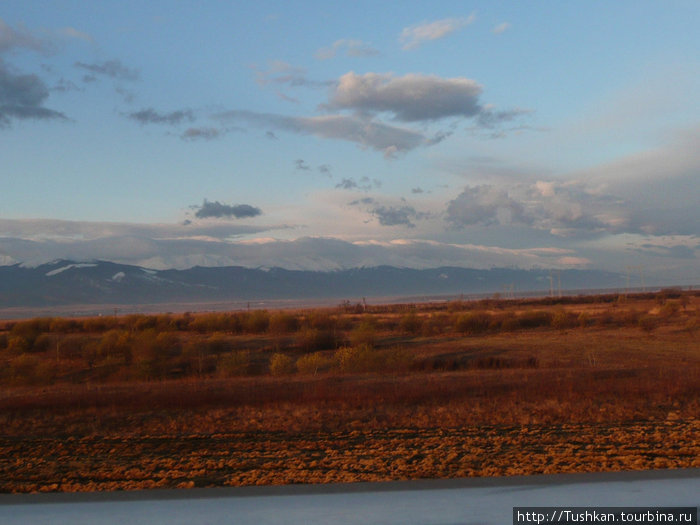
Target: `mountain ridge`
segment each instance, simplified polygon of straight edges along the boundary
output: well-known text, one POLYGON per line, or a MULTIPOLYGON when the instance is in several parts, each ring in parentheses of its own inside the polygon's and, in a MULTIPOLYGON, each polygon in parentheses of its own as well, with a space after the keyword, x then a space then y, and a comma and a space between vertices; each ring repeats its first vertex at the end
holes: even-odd
MULTIPOLYGON (((324 271, 306 270, 291 270, 277 267, 251 268, 240 266, 213 267, 197 266, 184 270, 158 270, 107 261, 76 261, 60 259, 32 267, 25 267, 20 263, 0 267, 0 307, 53 306, 77 304, 146 304, 178 302, 290 299, 349 298, 391 296, 494 293, 512 289, 518 292, 529 292, 550 290, 551 269, 537 269, 493 268, 485 270, 446 266, 428 269, 401 268, 387 265, 324 271)), ((555 270, 555 288, 559 283, 568 290, 611 288, 621 288, 626 281, 623 275, 603 270, 555 270)))

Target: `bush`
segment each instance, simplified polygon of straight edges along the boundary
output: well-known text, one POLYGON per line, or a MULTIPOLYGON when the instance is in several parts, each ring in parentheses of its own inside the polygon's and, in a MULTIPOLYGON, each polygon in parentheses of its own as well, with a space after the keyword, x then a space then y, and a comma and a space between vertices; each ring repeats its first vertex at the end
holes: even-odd
POLYGON ((456 330, 464 334, 479 334, 487 332, 489 329, 492 319, 491 315, 485 312, 470 312, 458 316, 454 326, 456 330))
POLYGON ((377 337, 373 319, 365 319, 356 327, 352 331, 350 335, 350 341, 353 346, 367 346, 371 348, 375 345, 377 337))
POLYGON ((289 313, 279 312, 270 316, 269 321, 269 331, 274 334, 280 334, 291 333, 297 331, 299 327, 299 322, 296 316, 289 313))
POLYGON ((646 332, 650 332, 657 328, 658 324, 658 320, 655 316, 647 315, 639 318, 638 323, 640 328, 646 332))
POLYGON ((422 328, 422 336, 428 336, 437 335, 446 332, 451 325, 450 316, 446 314, 442 313, 440 314, 433 314, 423 321, 422 328))
POLYGON ((399 328, 404 332, 412 335, 416 335, 420 333, 422 329, 423 324, 423 320, 418 316, 414 313, 410 313, 403 316, 402 317, 399 323, 399 328))
POLYGON ((370 345, 364 344, 354 346, 344 347, 337 350, 335 354, 335 359, 340 370, 344 372, 359 372, 376 371, 377 367, 377 354, 370 345))
POLYGON ((295 365, 294 360, 290 357, 284 354, 276 353, 271 356, 269 366, 271 375, 278 376, 285 375, 293 373, 295 369, 295 365))
POLYGON ((240 350, 231 352, 221 357, 218 367, 218 370, 221 375, 228 376, 241 376, 249 374, 250 370, 250 354, 248 350, 240 350))
POLYGON ((306 352, 313 351, 335 349, 337 342, 336 337, 333 332, 326 330, 311 329, 307 328, 300 332, 296 339, 297 344, 299 348, 306 352))
POLYGON ((247 315, 243 327, 246 332, 255 333, 263 333, 267 331, 270 323, 270 313, 266 310, 256 310, 247 315))
POLYGON ((315 375, 320 371, 327 369, 332 364, 332 360, 325 356, 320 352, 313 353, 304 355, 297 359, 296 366, 299 373, 304 374, 311 374, 315 375))
POLYGON ((576 317, 566 311, 562 308, 563 309, 558 309, 552 314, 551 321, 551 326, 557 329, 562 330, 574 327, 577 321, 576 317))
POLYGON ((518 324, 520 328, 529 329, 551 326, 552 314, 546 311, 529 311, 518 316, 518 324))
POLYGON ((331 331, 336 329, 338 320, 334 317, 325 312, 316 311, 312 311, 307 317, 305 322, 309 327, 320 330, 324 330, 331 331))
POLYGON ((407 370, 410 364, 411 358, 409 354, 401 348, 396 348, 384 350, 376 350, 367 345, 358 345, 360 346, 344 347, 335 352, 335 358, 338 368, 343 372, 353 373, 398 371, 407 370))

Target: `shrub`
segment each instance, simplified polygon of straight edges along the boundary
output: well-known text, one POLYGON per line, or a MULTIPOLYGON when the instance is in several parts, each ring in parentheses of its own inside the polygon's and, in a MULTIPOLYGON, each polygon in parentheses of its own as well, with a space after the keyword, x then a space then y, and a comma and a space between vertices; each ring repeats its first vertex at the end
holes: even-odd
POLYGON ((373 320, 369 319, 365 319, 356 327, 352 331, 350 335, 350 341, 353 346, 366 346, 371 348, 375 345, 377 337, 373 320))
POLYGON ((328 368, 333 361, 320 352, 313 353, 304 355, 298 358, 296 362, 296 367, 299 373, 306 374, 311 374, 316 375, 318 372, 328 368))
POLYGON ((364 344, 355 346, 344 347, 337 350, 335 354, 335 359, 340 370, 344 372, 363 372, 377 370, 377 354, 370 345, 364 344))
POLYGON ((326 330, 331 331, 336 329, 338 320, 334 317, 325 312, 317 311, 313 311, 306 317, 306 323, 309 327, 314 328, 320 330, 326 330))
POLYGON ((551 321, 551 327, 561 330, 571 328, 576 325, 576 318, 572 315, 562 308, 563 309, 558 309, 552 314, 551 321))
POLYGON ((131 362, 132 356, 132 350, 131 352, 132 342, 129 333, 124 330, 110 330, 102 335, 97 346, 97 355, 101 361, 108 360, 113 363, 118 363, 127 364, 131 362))
POLYGON ((639 318, 638 323, 640 328, 646 332, 650 332, 654 330, 658 325, 658 320, 655 316, 647 315, 639 318))
POLYGON ((225 335, 220 333, 214 333, 207 338, 206 343, 207 350, 207 354, 221 354, 231 350, 231 342, 229 338, 225 335))
POLYGON ((297 316, 289 313, 277 312, 269 317, 269 331, 274 334, 283 334, 297 331, 299 327, 299 322, 297 316))
POLYGON ((399 328, 404 332, 413 335, 419 334, 422 330, 423 320, 418 316, 414 313, 410 313, 403 316, 402 317, 399 323, 399 328))
POLYGON ((458 316, 454 326, 456 330, 464 334, 479 334, 487 332, 491 323, 492 318, 491 315, 485 312, 470 312, 458 316))
POLYGON ((219 361, 218 370, 221 375, 228 376, 238 376, 247 375, 250 371, 250 354, 248 350, 242 350, 238 351, 234 351, 224 355, 219 361))
POLYGON ((367 345, 358 345, 360 346, 344 347, 335 352, 335 360, 339 369, 343 372, 353 373, 398 371, 407 370, 409 367, 411 359, 410 355, 403 349, 398 347, 385 350, 376 350, 367 345))
POLYGON ((210 350, 211 348, 207 340, 191 340, 186 343, 182 349, 181 358, 189 372, 196 374, 201 376, 210 373, 214 371, 216 367, 216 360, 210 350))
POLYGON ((32 343, 28 341, 26 337, 22 336, 10 336, 8 340, 7 349, 7 353, 11 355, 17 356, 26 353, 30 351, 32 347, 32 343))
POLYGON ((296 339, 297 345, 304 351, 312 351, 334 349, 336 345, 336 338, 332 332, 327 330, 321 330, 313 328, 306 328, 299 333, 296 339))
POLYGON ((552 314, 547 311, 539 311, 528 311, 518 316, 518 324, 520 328, 530 329, 535 328, 549 326, 551 325, 552 314))
POLYGON ((592 324, 592 321, 589 314, 585 312, 582 312, 578 315, 577 320, 578 326, 582 328, 586 328, 592 324))
POLYGON ((269 366, 271 375, 278 376, 285 375, 293 373, 295 369, 295 365, 294 360, 290 357, 284 354, 276 353, 271 356, 269 366))
POLYGON ((680 303, 675 301, 668 301, 660 308, 660 314, 663 318, 668 319, 676 316, 681 309, 680 303))
POLYGON ((245 320, 243 327, 245 331, 252 333, 263 333, 267 331, 270 323, 270 313, 266 310, 255 310, 249 314, 245 320))
POLYGON ((68 333, 76 332, 80 330, 80 325, 77 321, 73 319, 57 318, 53 318, 50 323, 49 328, 49 332, 68 333))

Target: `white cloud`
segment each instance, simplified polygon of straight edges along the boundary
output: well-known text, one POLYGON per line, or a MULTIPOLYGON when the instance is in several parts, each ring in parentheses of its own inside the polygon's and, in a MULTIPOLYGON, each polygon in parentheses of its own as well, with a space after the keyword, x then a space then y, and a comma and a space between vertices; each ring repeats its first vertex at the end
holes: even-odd
POLYGON ((511 28, 511 24, 508 22, 504 22, 495 26, 492 31, 495 34, 501 34, 505 32, 511 28))
POLYGON ((401 33, 399 40, 404 50, 414 49, 426 42, 443 38, 456 31, 474 22, 476 18, 475 12, 465 18, 447 18, 431 22, 427 22, 404 28, 401 33))

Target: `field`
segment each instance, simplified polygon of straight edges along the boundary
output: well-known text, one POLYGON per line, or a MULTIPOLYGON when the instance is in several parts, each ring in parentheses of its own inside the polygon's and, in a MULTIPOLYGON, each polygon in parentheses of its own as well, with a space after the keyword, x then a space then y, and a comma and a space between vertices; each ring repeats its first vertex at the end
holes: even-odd
POLYGON ((700 293, 668 290, 656 293, 532 299, 370 306, 345 304, 327 309, 100 317, 80 319, 46 318, 0 322, 0 492, 125 490, 147 488, 334 482, 700 467, 700 293))

